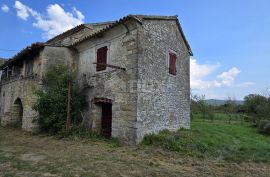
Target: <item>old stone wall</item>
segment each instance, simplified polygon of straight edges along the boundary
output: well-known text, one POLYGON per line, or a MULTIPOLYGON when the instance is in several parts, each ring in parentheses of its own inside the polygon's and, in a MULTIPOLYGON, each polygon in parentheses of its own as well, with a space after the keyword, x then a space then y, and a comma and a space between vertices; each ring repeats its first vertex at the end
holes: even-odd
POLYGON ((72 66, 73 71, 77 69, 74 63, 76 56, 76 52, 65 47, 51 47, 47 46, 42 50, 41 50, 38 56, 33 59, 32 74, 28 75, 25 74, 27 60, 25 60, 24 65, 21 69, 21 73, 17 77, 8 79, 4 81, 1 81, 0 92, 0 117, 2 126, 16 124, 19 118, 18 106, 20 106, 15 102, 19 100, 21 102, 23 111, 22 116, 22 129, 29 131, 31 131, 35 128, 37 128, 37 123, 33 123, 32 120, 38 117, 38 113, 32 109, 37 99, 35 93, 34 95, 34 90, 42 87, 42 78, 48 69, 50 67, 57 64, 66 64, 72 66))
POLYGON ((56 47, 46 46, 42 52, 41 53, 42 62, 41 69, 41 75, 44 76, 44 75, 49 68, 54 65, 61 64, 72 66, 73 71, 77 70, 77 66, 75 64, 76 58, 77 56, 76 51, 73 50, 66 47, 56 47))
MULTIPOLYGON (((8 125, 13 125, 21 121, 22 125, 22 129, 30 131, 36 128, 38 124, 31 122, 36 118, 38 114, 32 108, 36 100, 36 96, 33 93, 34 90, 40 87, 41 59, 39 55, 33 59, 33 73, 30 75, 26 75, 23 73, 14 78, 11 78, 4 81, 1 81, 0 86, 0 113, 1 125, 5 126, 8 125), (18 106, 16 103, 17 101, 21 102, 22 110, 23 111, 21 117, 19 117, 17 107, 18 106), (17 120, 21 118, 23 120, 17 120)), ((22 70, 24 72, 25 65, 22 70)))
MULTIPOLYGON (((176 20, 168 19, 151 19, 143 19, 142 24, 132 19, 120 23, 110 29, 80 43, 73 47, 58 47, 46 46, 34 60, 33 67, 33 75, 14 78, 1 83, 0 98, 0 113, 1 125, 13 124, 20 115, 21 106, 23 107, 22 120, 22 128, 26 130, 31 130, 37 126, 31 121, 38 115, 32 108, 36 100, 32 89, 42 87, 42 78, 50 66, 58 64, 66 64, 70 66, 77 77, 77 82, 81 92, 85 97, 87 103, 82 110, 83 124, 88 127, 100 133, 102 112, 101 105, 95 102, 96 99, 103 99, 112 101, 112 137, 116 137, 125 142, 131 144, 139 143, 143 138, 145 134, 152 133, 156 133, 163 129, 176 130, 182 127, 186 128, 190 128, 190 79, 189 62, 190 56, 182 36, 178 28, 176 20), (105 46, 108 48, 107 55, 107 64, 119 67, 126 69, 125 70, 109 67, 104 71, 96 71, 96 54, 98 49, 105 46), (169 74, 169 52, 176 54, 177 58, 176 63, 176 75, 169 74)), ((26 71, 24 66, 21 71, 26 71)))
POLYGON ((112 137, 116 137, 126 142, 131 144, 135 143, 136 128, 135 130, 136 119, 137 93, 130 91, 130 85, 135 80, 137 80, 137 57, 138 53, 137 40, 137 22, 133 21, 130 21, 124 25, 119 25, 102 34, 102 37, 92 38, 76 47, 79 51, 78 70, 78 78, 80 87, 86 95, 88 105, 84 114, 87 120, 86 125, 91 128, 97 131, 100 131, 101 121, 101 109, 100 105, 93 103, 94 97, 112 99, 112 137), (107 57, 108 63, 109 64, 127 69, 125 71, 108 67, 105 71, 96 72, 96 65, 92 63, 96 62, 96 49, 107 45, 108 49, 107 57))
POLYGON ((163 129, 176 130, 181 127, 188 128, 190 127, 190 92, 189 61, 190 57, 186 46, 180 32, 179 31, 175 20, 145 20, 138 33, 139 35, 139 45, 141 48, 142 53, 138 56, 138 81, 137 85, 138 89, 137 114, 137 143, 141 140, 145 134, 152 133, 156 133, 163 129), (169 52, 174 52, 177 56, 176 66, 177 72, 175 76, 170 74, 169 73, 168 63, 169 57, 169 52))
POLYGON ((28 78, 29 79, 22 79, 15 81, 13 81, 7 84, 2 85, 1 90, 0 102, 1 106, 1 114, 0 112, 1 120, 1 125, 5 126, 6 125, 10 125, 15 124, 17 120, 14 119, 12 115, 16 114, 14 107, 15 105, 15 100, 20 99, 22 103, 23 110, 22 119, 22 129, 29 131, 30 131, 37 127, 37 125, 31 121, 36 118, 37 114, 38 115, 32 108, 36 100, 36 96, 33 93, 33 89, 39 87, 38 82, 28 78))

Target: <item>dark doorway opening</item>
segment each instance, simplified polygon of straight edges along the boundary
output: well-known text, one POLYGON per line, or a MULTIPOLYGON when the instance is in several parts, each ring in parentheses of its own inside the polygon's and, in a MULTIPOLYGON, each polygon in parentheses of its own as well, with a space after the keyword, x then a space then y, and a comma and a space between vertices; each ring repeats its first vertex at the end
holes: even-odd
POLYGON ((102 103, 101 105, 102 109, 101 126, 101 134, 106 137, 111 137, 112 125, 112 104, 108 103, 102 103))
POLYGON ((23 106, 22 102, 20 98, 17 98, 14 103, 12 107, 12 121, 14 125, 13 126, 20 128, 22 128, 23 111, 23 106))

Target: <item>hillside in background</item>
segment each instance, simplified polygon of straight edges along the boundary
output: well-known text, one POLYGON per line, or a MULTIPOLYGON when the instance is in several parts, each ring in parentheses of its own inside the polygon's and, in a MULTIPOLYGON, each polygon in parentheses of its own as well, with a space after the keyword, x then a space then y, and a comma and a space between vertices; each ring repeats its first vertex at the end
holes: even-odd
MULTIPOLYGON (((227 100, 223 100, 213 99, 209 99, 205 100, 207 104, 212 105, 213 105, 217 106, 226 104, 227 100)), ((244 101, 238 100, 234 100, 235 104, 240 105, 244 104, 244 101)))

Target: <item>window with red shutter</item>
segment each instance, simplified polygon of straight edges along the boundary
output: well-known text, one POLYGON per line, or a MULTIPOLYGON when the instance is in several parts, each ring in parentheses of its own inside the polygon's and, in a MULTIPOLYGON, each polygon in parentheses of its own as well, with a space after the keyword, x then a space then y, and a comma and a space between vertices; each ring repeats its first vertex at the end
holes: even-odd
POLYGON ((169 53, 169 74, 176 75, 176 57, 177 59, 176 54, 172 53, 169 53))
POLYGON ((108 50, 107 46, 103 47, 102 47, 98 49, 97 50, 97 58, 96 71, 101 71, 106 70, 107 58, 107 50, 108 50))

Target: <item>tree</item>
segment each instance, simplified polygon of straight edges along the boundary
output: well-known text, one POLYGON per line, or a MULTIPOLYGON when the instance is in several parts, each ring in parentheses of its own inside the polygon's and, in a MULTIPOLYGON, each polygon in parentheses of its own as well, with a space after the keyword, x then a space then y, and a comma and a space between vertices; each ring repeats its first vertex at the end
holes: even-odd
POLYGON ((229 96, 227 100, 226 101, 225 105, 224 106, 226 107, 226 111, 228 115, 229 119, 228 118, 228 123, 231 123, 232 120, 236 115, 237 110, 235 109, 237 109, 236 104, 235 98, 233 98, 229 96))
POLYGON ((72 76, 69 72, 67 66, 63 65, 57 65, 50 68, 43 79, 43 87, 37 90, 36 94, 38 97, 37 101, 33 108, 39 113, 38 123, 42 132, 46 132, 52 134, 56 134, 60 132, 65 130, 66 125, 67 121, 67 114, 69 83, 72 83, 71 96, 72 99, 71 104, 71 122, 76 123, 80 122, 81 118, 79 112, 80 104, 83 104, 82 99, 79 95, 75 84, 72 84, 74 80, 72 76))
POLYGON ((197 96, 199 95, 193 95, 191 99, 191 115, 193 116, 195 114, 201 114, 204 119, 208 119, 206 118, 213 120, 214 116, 213 109, 211 106, 206 103, 205 99, 205 95, 197 96))

